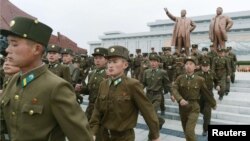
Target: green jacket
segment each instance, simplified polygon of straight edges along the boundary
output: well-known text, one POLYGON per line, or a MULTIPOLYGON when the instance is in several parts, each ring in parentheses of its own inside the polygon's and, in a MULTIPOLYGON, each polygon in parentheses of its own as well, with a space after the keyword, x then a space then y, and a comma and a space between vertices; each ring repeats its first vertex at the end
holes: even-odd
POLYGON ((90 133, 90 129, 88 124, 87 119, 83 111, 77 102, 76 99, 73 88, 70 84, 61 78, 56 76, 44 65, 23 75, 17 74, 11 79, 3 93, 3 97, 1 99, 1 107, 3 111, 8 131, 10 135, 12 141, 65 141, 65 136, 71 141, 82 141, 83 139, 87 141, 92 141, 92 136, 90 133))
POLYGON ((205 99, 210 103, 211 107, 215 107, 216 106, 216 102, 214 98, 208 89, 205 82, 204 78, 201 77, 195 74, 191 75, 193 76, 188 76, 187 74, 183 74, 178 77, 173 84, 172 91, 173 94, 176 100, 179 102, 183 99, 184 99, 187 101, 191 100, 191 101, 195 100, 199 101, 201 92, 203 94, 204 94, 205 99))
POLYGON ((49 64, 47 65, 49 70, 58 76, 64 79, 70 83, 71 83, 72 80, 71 79, 69 67, 65 65, 63 65, 58 62, 54 64, 49 64))
POLYGON ((94 111, 90 121, 90 126, 94 134, 96 135, 100 125, 107 129, 121 132, 127 130, 132 129, 136 126, 138 117, 140 111, 149 128, 149 138, 154 139, 159 137, 159 124, 157 116, 151 103, 144 94, 142 85, 138 80, 131 78, 127 77, 124 75, 114 80, 108 79, 101 82, 97 99, 96 99, 94 111))

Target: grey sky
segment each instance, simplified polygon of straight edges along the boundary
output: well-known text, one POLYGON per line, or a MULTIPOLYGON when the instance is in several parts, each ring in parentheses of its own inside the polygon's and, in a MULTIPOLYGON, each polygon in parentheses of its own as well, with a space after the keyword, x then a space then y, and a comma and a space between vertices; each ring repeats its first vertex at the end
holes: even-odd
POLYGON ((166 6, 173 15, 180 16, 180 12, 183 8, 187 10, 187 17, 202 15, 215 14, 217 7, 222 7, 225 13, 239 11, 250 10, 248 0, 9 0, 15 5, 31 15, 36 17, 41 21, 51 26, 54 30, 54 34, 60 32, 75 41, 80 47, 89 49, 88 41, 94 41, 99 40, 97 36, 103 35, 104 32, 113 31, 119 31, 127 33, 142 32, 148 31, 147 23, 152 22, 158 19, 168 19, 163 9, 166 6))

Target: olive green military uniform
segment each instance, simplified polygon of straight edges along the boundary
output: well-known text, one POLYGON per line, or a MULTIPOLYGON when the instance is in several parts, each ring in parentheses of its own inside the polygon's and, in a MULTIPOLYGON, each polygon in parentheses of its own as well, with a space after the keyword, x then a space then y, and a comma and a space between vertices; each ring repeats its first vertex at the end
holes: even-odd
POLYGON ((133 66, 134 70, 134 79, 135 77, 138 81, 140 76, 140 71, 141 63, 143 59, 143 56, 139 53, 141 53, 141 50, 140 49, 136 49, 137 54, 138 54, 134 59, 134 68, 133 66))
MULTIPOLYGON (((163 69, 167 71, 170 82, 173 82, 174 81, 175 71, 175 67, 174 69, 175 63, 175 57, 172 55, 167 55, 165 53, 162 57, 163 67, 163 69)), ((163 51, 167 51, 167 50, 171 51, 171 47, 163 47, 162 49, 163 51)))
POLYGON ((174 80, 180 75, 184 74, 185 72, 184 67, 184 63, 185 57, 180 55, 177 55, 175 59, 175 62, 174 69, 175 67, 174 71, 175 71, 173 79, 174 80))
MULTIPOLYGON (((96 135, 101 124, 104 128, 103 139, 105 141, 135 141, 135 136, 133 129, 136 125, 139 112, 140 111, 149 128, 149 139, 155 139, 159 137, 159 125, 156 113, 155 115, 153 106, 144 94, 142 85, 137 79, 130 78, 123 75, 114 79, 110 78, 101 82, 97 98, 95 104, 95 108, 92 116, 90 121, 90 125, 94 135, 96 135)), ((108 51, 108 57, 117 56, 121 57, 128 60, 128 51, 125 47, 119 46, 111 46, 108 51)))
MULTIPOLYGON (((204 96, 205 95, 201 93, 200 102, 200 111, 203 115, 203 135, 207 135, 206 134, 208 130, 208 125, 210 124, 211 118, 211 107, 209 103, 206 100, 204 96)), ((196 74, 201 77, 204 78, 205 82, 206 85, 211 94, 213 95, 213 91, 214 85, 215 83, 215 86, 219 85, 215 73, 210 70, 207 72, 205 72, 201 70, 202 71, 197 72, 196 74)), ((200 63, 202 64, 200 65, 205 66, 209 66, 210 64, 210 62, 204 61, 200 63)))
POLYGON ((81 79, 85 80, 89 73, 89 71, 91 67, 91 65, 89 61, 88 60, 87 54, 83 54, 81 55, 80 64, 80 71, 81 75, 80 73, 81 77, 82 75, 81 79))
MULTIPOLYGON (((134 57, 133 56, 135 55, 131 54, 130 53, 128 63, 128 67, 127 71, 131 70, 130 71, 131 75, 131 77, 134 77, 134 57)), ((127 72, 127 73, 128 73, 128 72, 127 72)))
MULTIPOLYGON (((202 93, 204 97, 207 101, 208 101, 212 108, 216 106, 216 102, 212 95, 208 89, 205 82, 203 78, 195 74, 194 74, 190 76, 186 74, 183 74, 178 77, 175 81, 172 88, 172 93, 174 96, 178 103, 184 98, 187 102, 188 100, 188 105, 184 106, 179 105, 179 112, 184 133, 187 141, 196 141, 195 131, 195 127, 197 122, 200 110, 199 104, 200 96, 202 93)), ((195 58, 191 57, 189 59, 189 57, 185 60, 187 61, 189 60, 195 62, 195 58)))
MULTIPOLYGON (((212 71, 215 72, 216 76, 217 77, 219 82, 220 82, 220 86, 221 88, 219 92, 218 91, 219 97, 219 99, 222 100, 225 93, 226 88, 226 84, 227 76, 230 76, 230 72, 231 72, 229 64, 226 58, 227 57, 223 57, 217 56, 219 57, 215 57, 213 61, 212 67, 212 71)), ((224 49, 218 49, 218 52, 226 51, 224 49)))
MULTIPOLYGON (((89 121, 91 117, 94 109, 94 104, 96 100, 97 97, 100 84, 103 80, 107 78, 106 71, 106 66, 102 68, 95 69, 89 74, 87 88, 88 88, 89 98, 88 96, 89 101, 88 106, 86 110, 86 114, 89 121)), ((92 54, 93 56, 97 55, 106 56, 108 51, 106 48, 95 48, 94 53, 92 54)))
MULTIPOLYGON (((143 84, 147 91, 146 95, 152 103, 154 106, 156 114, 157 112, 160 108, 161 103, 163 103, 164 106, 165 104, 163 94, 163 90, 165 94, 169 89, 170 91, 170 82, 166 71, 158 68, 159 69, 148 69, 144 72, 143 79, 143 84)), ((151 60, 155 60, 160 61, 160 57, 158 55, 154 54, 150 54, 149 59, 151 60)), ((161 116, 158 116, 160 127, 161 128, 165 121, 161 116)), ((166 109, 160 109, 164 111, 166 109)))
MULTIPOLYGON (((227 54, 225 55, 225 59, 226 58, 230 68, 231 68, 231 73, 229 74, 232 74, 234 70, 234 65, 233 58, 231 58, 231 56, 229 54, 229 50, 227 49, 225 49, 227 54)), ((226 81, 226 85, 225 94, 228 95, 230 91, 230 86, 231 80, 230 80, 232 77, 232 75, 230 75, 230 79, 227 78, 226 81)))
POLYGON ((230 57, 233 61, 233 65, 231 73, 231 81, 233 84, 235 80, 235 76, 237 61, 237 57, 236 56, 232 51, 232 47, 227 47, 227 48, 229 51, 229 55, 230 57))
MULTIPOLYGON (((202 62, 206 61, 204 62, 209 62, 209 65, 211 69, 213 58, 207 54, 204 55, 203 53, 200 57, 199 59, 198 57, 199 61, 198 59, 198 64, 201 68, 202 64, 202 62)), ((208 52, 208 48, 204 47, 202 48, 202 52, 208 52)))
MULTIPOLYGON (((73 87, 66 81, 50 72, 43 63, 42 65, 24 74, 20 73, 13 76, 3 93, 3 97, 1 99, 1 107, 11 141, 65 141, 65 136, 71 141, 82 141, 83 139, 87 141, 92 141, 92 137, 89 128, 85 114, 75 100, 75 96, 73 91, 73 87)), ((0 30, 0 33, 16 36, 25 39, 29 39, 46 47, 52 32, 51 28, 36 20, 21 17, 17 17, 11 21, 10 30, 0 30)))
POLYGON ((142 84, 143 82, 143 77, 144 71, 149 68, 150 68, 150 63, 148 59, 148 53, 143 53, 143 60, 141 61, 140 70, 139 80, 142 84))
MULTIPOLYGON (((58 61, 51 63, 53 62, 49 62, 48 65, 47 64, 49 70, 58 76, 62 78, 71 83, 71 79, 69 67, 66 66, 61 64, 59 61, 58 59, 58 61)), ((56 45, 49 45, 47 48, 47 52, 53 52, 60 53, 60 47, 56 45)))

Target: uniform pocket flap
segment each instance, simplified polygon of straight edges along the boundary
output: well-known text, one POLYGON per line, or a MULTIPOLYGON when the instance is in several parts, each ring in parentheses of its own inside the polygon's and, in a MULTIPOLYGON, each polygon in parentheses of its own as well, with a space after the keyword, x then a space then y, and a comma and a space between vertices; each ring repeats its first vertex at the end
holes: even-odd
POLYGON ((42 114, 43 110, 43 105, 36 105, 24 104, 23 109, 22 107, 22 112, 25 113, 29 113, 30 115, 37 114, 42 114))
POLYGON ((10 98, 8 97, 4 97, 1 102, 2 105, 5 106, 10 102, 10 98))

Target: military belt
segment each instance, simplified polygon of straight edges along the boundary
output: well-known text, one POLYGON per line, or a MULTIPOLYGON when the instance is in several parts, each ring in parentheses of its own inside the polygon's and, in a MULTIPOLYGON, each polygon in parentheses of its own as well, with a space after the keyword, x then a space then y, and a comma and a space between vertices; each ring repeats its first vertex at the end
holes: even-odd
POLYGON ((124 131, 118 131, 112 130, 105 128, 104 129, 104 133, 109 135, 110 138, 113 137, 126 136, 131 134, 135 131, 133 129, 129 129, 124 131))

